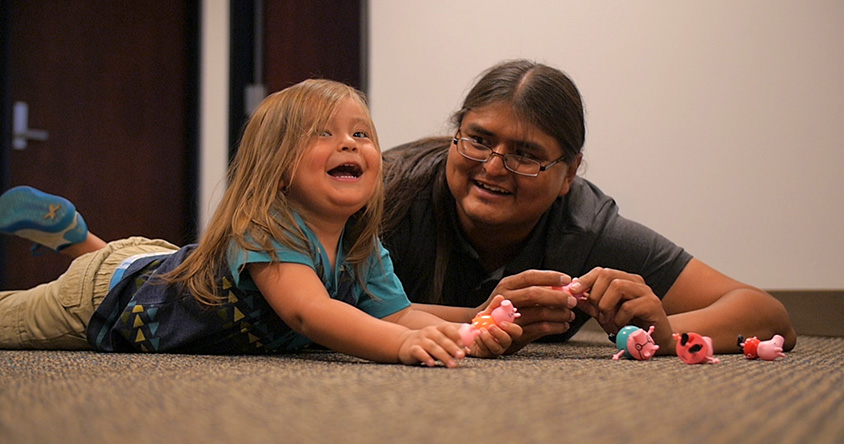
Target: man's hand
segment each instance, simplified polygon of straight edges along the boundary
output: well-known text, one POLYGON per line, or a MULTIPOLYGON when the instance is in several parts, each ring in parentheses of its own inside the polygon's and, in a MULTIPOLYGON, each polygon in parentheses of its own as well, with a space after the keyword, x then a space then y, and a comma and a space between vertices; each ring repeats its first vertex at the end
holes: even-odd
POLYGON ((506 353, 513 353, 519 350, 529 343, 537 339, 550 334, 562 334, 569 330, 570 322, 574 320, 574 314, 572 310, 578 301, 566 292, 551 288, 566 285, 572 280, 566 274, 554 271, 538 270, 528 270, 503 278, 493 291, 489 300, 478 309, 483 309, 492 305, 494 298, 499 295, 513 302, 522 315, 516 321, 523 331, 520 337, 514 338, 506 353))
POLYGON ((586 274, 574 280, 570 288, 573 293, 587 293, 585 298, 579 301, 578 308, 596 319, 605 331, 610 334, 615 334, 625 325, 635 325, 646 330, 651 326, 655 327, 653 338, 661 348, 670 347, 674 344, 670 322, 661 302, 641 276, 613 269, 596 267, 586 274))

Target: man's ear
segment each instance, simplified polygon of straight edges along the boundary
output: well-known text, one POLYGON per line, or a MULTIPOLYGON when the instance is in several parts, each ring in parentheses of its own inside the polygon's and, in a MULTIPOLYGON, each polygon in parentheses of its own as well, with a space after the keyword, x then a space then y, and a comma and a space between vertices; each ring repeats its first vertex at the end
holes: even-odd
POLYGON ((571 184, 577 175, 580 166, 582 161, 582 153, 578 153, 574 159, 567 164, 567 168, 566 174, 558 195, 561 197, 565 195, 569 192, 571 184))

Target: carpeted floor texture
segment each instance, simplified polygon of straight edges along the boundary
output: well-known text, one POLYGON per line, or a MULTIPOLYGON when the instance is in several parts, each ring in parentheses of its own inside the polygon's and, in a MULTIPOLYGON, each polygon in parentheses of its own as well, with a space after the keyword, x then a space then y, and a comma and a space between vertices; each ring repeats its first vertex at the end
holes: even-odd
POLYGON ((796 348, 778 361, 750 361, 739 355, 720 355, 721 365, 687 365, 675 357, 659 357, 648 361, 610 360, 615 348, 601 333, 584 331, 568 344, 533 344, 513 356, 488 360, 467 358, 455 369, 375 364, 328 351, 275 356, 217 356, 102 354, 90 352, 0 351, 0 443, 323 443, 459 443, 464 442, 589 443, 843 443, 844 432, 844 338, 800 336, 796 348))

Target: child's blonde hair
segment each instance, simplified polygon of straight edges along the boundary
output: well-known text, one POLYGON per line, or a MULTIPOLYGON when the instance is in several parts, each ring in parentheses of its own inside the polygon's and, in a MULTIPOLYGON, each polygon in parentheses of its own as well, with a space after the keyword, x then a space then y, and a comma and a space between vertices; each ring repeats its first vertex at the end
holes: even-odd
MULTIPOLYGON (((324 128, 343 100, 350 98, 361 104, 371 130, 370 137, 380 152, 376 133, 363 93, 351 87, 335 81, 310 79, 268 96, 256 109, 246 125, 237 153, 228 170, 229 185, 198 246, 182 264, 165 277, 166 281, 182 284, 201 304, 216 305, 222 302, 216 283, 228 265, 228 253, 231 247, 268 253, 273 260, 278 260, 272 240, 299 251, 308 252, 306 239, 295 220, 285 192, 305 151, 324 128)), ((374 192, 366 205, 350 218, 344 238, 348 253, 347 260, 354 266, 358 280, 362 279, 364 265, 376 249, 384 197, 380 162, 376 172, 379 176, 374 192)))

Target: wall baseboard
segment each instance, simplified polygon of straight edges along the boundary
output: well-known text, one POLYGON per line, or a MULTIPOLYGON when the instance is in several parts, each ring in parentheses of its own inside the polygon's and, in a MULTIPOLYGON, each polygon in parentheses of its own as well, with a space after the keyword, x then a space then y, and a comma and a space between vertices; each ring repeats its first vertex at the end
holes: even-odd
POLYGON ((790 316, 792 324, 798 335, 829 336, 844 337, 844 290, 769 290, 768 292, 784 304, 790 316))
MULTIPOLYGON (((844 337, 844 290, 768 290, 769 293, 783 303, 789 314, 793 327, 798 335, 821 336, 844 337)), ((593 318, 582 327, 589 331, 603 331, 600 326, 593 318)))

